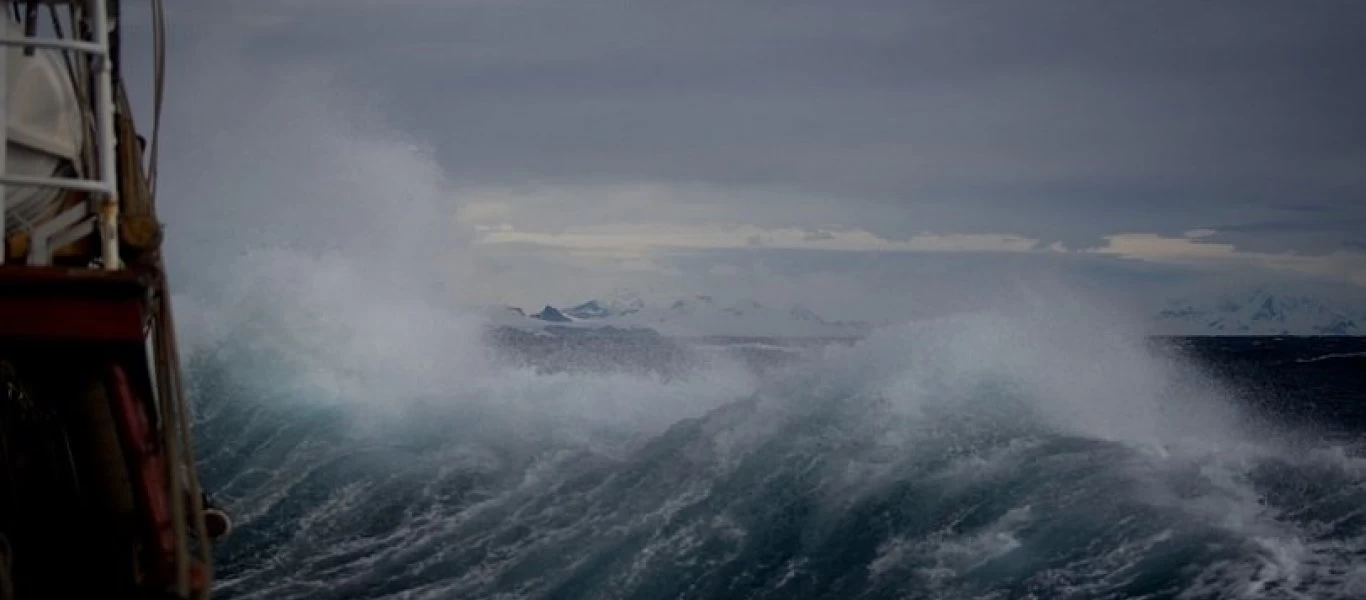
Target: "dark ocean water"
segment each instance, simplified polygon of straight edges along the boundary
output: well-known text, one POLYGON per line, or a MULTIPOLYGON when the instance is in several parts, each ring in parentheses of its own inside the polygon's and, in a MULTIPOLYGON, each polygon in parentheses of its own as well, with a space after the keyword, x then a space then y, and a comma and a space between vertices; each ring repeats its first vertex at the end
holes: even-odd
POLYGON ((220 598, 1366 598, 1366 340, 1347 338, 1122 339, 1111 336, 1053 338, 1036 328, 980 318, 892 328, 860 341, 794 344, 778 340, 673 340, 662 338, 535 339, 508 335, 449 347, 411 339, 372 355, 245 331, 201 345, 188 355, 198 413, 198 444, 208 486, 239 519, 233 537, 217 549, 220 598))

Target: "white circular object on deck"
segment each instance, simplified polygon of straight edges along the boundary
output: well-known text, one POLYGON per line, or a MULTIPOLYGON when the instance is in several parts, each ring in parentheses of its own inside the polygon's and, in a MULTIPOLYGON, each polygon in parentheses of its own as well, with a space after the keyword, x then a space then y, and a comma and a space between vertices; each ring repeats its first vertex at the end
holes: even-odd
MULTIPOLYGON (((6 73, 4 106, 6 134, 5 173, 12 175, 51 177, 78 164, 84 137, 82 109, 60 50, 38 49, 26 57, 22 47, 5 47, 6 73)), ((62 191, 56 189, 9 185, 6 189, 6 232, 46 219, 54 209, 62 191)), ((5 18, 5 37, 13 39, 23 35, 23 28, 11 18, 5 18)))

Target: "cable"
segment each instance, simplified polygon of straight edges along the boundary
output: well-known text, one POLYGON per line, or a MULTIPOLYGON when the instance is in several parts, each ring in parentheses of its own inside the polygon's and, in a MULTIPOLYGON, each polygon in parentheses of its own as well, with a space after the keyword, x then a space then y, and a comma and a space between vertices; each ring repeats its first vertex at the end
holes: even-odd
MULTIPOLYGON (((181 371, 169 291, 165 278, 165 265, 158 253, 157 269, 161 274, 158 283, 161 308, 161 322, 158 327, 167 384, 163 391, 166 401, 162 412, 167 418, 163 426, 167 428, 166 446, 179 446, 171 453, 179 455, 172 465, 172 481, 178 482, 171 491, 173 502, 179 505, 189 499, 190 519, 198 546, 196 555, 201 566, 207 570, 208 581, 212 582, 212 555, 203 510, 200 499, 203 495, 198 476, 189 421, 189 412, 181 371), (178 484, 183 474, 187 490, 181 490, 178 484), (169 432, 177 429, 179 434, 178 438, 169 432), (182 471, 182 465, 189 466, 182 471)), ((150 0, 153 38, 153 124, 147 150, 147 178, 148 191, 155 204, 159 162, 159 142, 165 90, 166 27, 163 0, 150 0)), ((184 561, 188 554, 187 539, 178 537, 178 562, 184 561)), ((208 585, 197 591, 197 597, 207 600, 212 588, 208 585)), ((182 580, 177 585, 182 589, 186 581, 182 580)), ((178 579, 186 574, 180 571, 178 579)))
MULTIPOLYGON (((202 506, 199 500, 203 495, 198 476, 189 421, 189 413, 179 361, 179 351, 174 329, 169 290, 165 285, 164 266, 158 256, 158 267, 163 274, 161 296, 164 323, 161 328, 166 354, 172 359, 166 362, 172 382, 166 393, 173 398, 176 423, 166 425, 179 428, 182 458, 191 468, 187 469, 191 514, 191 518, 198 543, 198 559, 205 569, 209 569, 208 580, 212 582, 212 557, 202 506)), ((155 203, 158 176, 159 138, 164 100, 165 79, 166 29, 164 9, 164 0, 151 0, 154 64, 153 128, 149 142, 147 179, 149 190, 155 203)), ((211 586, 207 586, 197 594, 207 600, 211 586)), ((172 492, 178 495, 179 489, 172 492)))
MULTIPOLYGON (((48 4, 49 14, 55 37, 59 39, 65 38, 65 36, 59 14, 55 4, 48 4)), ((62 51, 61 56, 67 69, 68 77, 72 80, 73 86, 75 90, 75 71, 70 51, 62 51)))
MULTIPOLYGON (((190 519, 198 546, 196 555, 203 568, 207 569, 208 580, 212 582, 212 555, 202 506, 199 500, 203 495, 198 476, 189 421, 189 412, 179 361, 179 351, 174 329, 174 321, 169 290, 165 280, 165 265, 158 253, 157 268, 161 274, 160 283, 161 323, 158 327, 168 384, 163 391, 167 400, 163 415, 169 417, 164 425, 168 430, 167 445, 177 445, 179 464, 173 464, 173 480, 179 481, 181 475, 186 475, 184 494, 178 485, 171 490, 173 501, 179 504, 189 499, 190 519), (176 429, 180 431, 177 439, 169 433, 176 429), (181 464, 190 466, 181 472, 181 464)), ((166 27, 163 0, 150 0, 153 37, 153 125, 148 145, 147 186, 155 204, 159 161, 159 142, 165 90, 166 27)), ((182 537, 178 539, 178 562, 186 557, 188 540, 182 537)), ((211 589, 211 585, 197 591, 197 597, 207 600, 211 589)))
MULTIPOLYGON (((70 73, 73 90, 77 97, 85 100, 80 103, 83 130, 87 142, 82 144, 78 171, 83 177, 95 168, 95 150, 98 143, 91 143, 87 140, 97 139, 97 130, 93 103, 89 100, 91 96, 90 61, 84 58, 74 59, 72 51, 62 51, 70 73)), ((70 39, 81 39, 82 34, 89 34, 82 28, 84 9, 84 3, 73 2, 68 5, 67 19, 70 26, 70 39)), ((60 38, 60 20, 53 11, 54 26, 60 38)), ((56 7, 49 5, 54 12, 56 7)))
MULTIPOLYGON (((210 542, 207 534, 203 506, 200 500, 203 496, 198 478, 189 418, 189 408, 185 397, 183 380, 177 361, 170 368, 174 383, 170 393, 174 395, 179 426, 184 454, 183 459, 192 467, 187 469, 192 521, 198 543, 198 559, 207 571, 207 579, 212 582, 212 568, 210 542)), ((179 357, 178 345, 173 327, 164 327, 167 352, 172 357, 179 357)), ((164 317, 168 324, 173 322, 169 292, 163 285, 162 298, 164 317)), ((199 591, 200 598, 204 600, 208 599, 211 586, 207 586, 199 591)))
POLYGON ((164 95, 165 67, 165 33, 164 0, 151 0, 153 39, 153 67, 154 73, 153 124, 148 153, 147 181, 151 195, 155 200, 158 177, 159 136, 164 95))

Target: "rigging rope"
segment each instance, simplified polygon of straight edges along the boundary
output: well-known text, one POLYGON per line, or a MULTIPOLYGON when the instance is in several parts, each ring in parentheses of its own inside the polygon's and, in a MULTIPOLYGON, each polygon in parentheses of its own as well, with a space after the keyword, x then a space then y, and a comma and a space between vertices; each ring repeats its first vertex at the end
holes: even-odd
POLYGON ((149 190, 155 199, 157 184, 159 145, 159 136, 164 95, 165 65, 165 33, 164 0, 151 0, 153 43, 153 125, 149 143, 147 177, 149 190))
MULTIPOLYGON (((178 344, 176 340, 170 295, 164 277, 164 265, 158 256, 159 267, 162 271, 161 288, 162 324, 159 328, 162 349, 167 358, 168 389, 163 390, 170 401, 163 413, 167 418, 166 428, 179 430, 179 439, 171 438, 168 444, 178 444, 182 462, 189 467, 180 472, 181 465, 175 464, 174 480, 178 481, 185 474, 188 498, 179 495, 180 489, 172 489, 173 500, 178 503, 188 501, 194 533, 197 543, 197 559, 204 568, 211 570, 206 575, 212 580, 212 557, 201 500, 204 496, 200 484, 195 461, 190 422, 190 412, 180 371, 178 344)), ((159 159, 159 141, 164 100, 165 80, 166 29, 163 0, 150 0, 153 38, 153 125, 148 147, 147 184, 154 203, 156 199, 159 159)), ((207 586, 197 591, 197 597, 207 600, 211 589, 207 586)), ((178 559, 182 560, 187 549, 181 546, 178 559)), ((177 586, 184 590, 184 580, 177 586)), ((188 541, 181 537, 178 542, 183 543, 188 541)))
MULTIPOLYGON (((165 286, 164 264, 160 264, 162 271, 162 300, 164 325, 161 329, 164 333, 163 341, 166 353, 171 357, 170 369, 171 389, 165 391, 174 398, 174 410, 180 435, 179 442, 183 451, 183 459, 189 467, 186 471, 192 522, 198 545, 198 559, 207 571, 208 580, 212 581, 212 556, 201 499, 204 495, 199 481, 190 422, 190 412, 180 371, 178 344, 176 338, 169 291, 165 286)), ((153 39, 154 92, 153 97, 153 125, 149 142, 147 178, 149 190, 155 203, 158 178, 159 138, 164 100, 165 81, 166 27, 163 0, 151 0, 153 39)), ((204 600, 209 599, 210 587, 206 586, 196 594, 204 600)))

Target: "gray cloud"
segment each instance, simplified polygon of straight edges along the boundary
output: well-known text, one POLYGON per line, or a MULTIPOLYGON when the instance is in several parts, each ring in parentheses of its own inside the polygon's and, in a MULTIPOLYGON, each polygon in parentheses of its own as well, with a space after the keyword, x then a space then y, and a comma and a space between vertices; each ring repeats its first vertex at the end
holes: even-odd
MULTIPOLYGON (((1199 226, 1220 230, 1212 240, 1260 251, 1332 252, 1366 236, 1366 110, 1359 60, 1366 55, 1366 4, 1163 0, 1148 2, 1037 1, 776 0, 679 2, 670 0, 410 0, 379 3, 354 0, 239 1, 179 5, 172 14, 172 130, 187 139, 202 139, 217 119, 243 120, 275 110, 269 93, 288 93, 287 81, 303 74, 430 147, 452 191, 542 189, 548 193, 501 196, 497 214, 519 228, 547 230, 612 222, 737 223, 766 227, 852 226, 895 241, 923 232, 1015 234, 1080 247, 1101 245, 1103 236, 1130 231, 1176 235, 1199 226), (216 106, 197 86, 216 76, 233 106, 216 106), (617 186, 651 185, 658 193, 612 195, 617 186)), ((326 92, 309 100, 331 105, 326 92)))
POLYGON ((979 2, 876 0, 845 2, 688 2, 593 0, 572 3, 518 0, 438 3, 237 2, 199 8, 180 30, 193 37, 215 28, 242 38, 245 49, 262 62, 293 61, 326 69, 378 93, 407 129, 426 133, 455 177, 486 182, 637 179, 784 186, 898 208, 929 202, 986 203, 996 208, 1046 201, 1069 208, 1103 204, 1116 212, 1105 229, 1147 209, 1168 209, 1195 201, 1231 207, 1283 202, 1288 192, 1329 204, 1366 189, 1357 168, 1366 152, 1366 84, 1359 83, 1357 57, 1366 55, 1366 8, 1349 2, 1306 6, 1281 2, 979 2))

